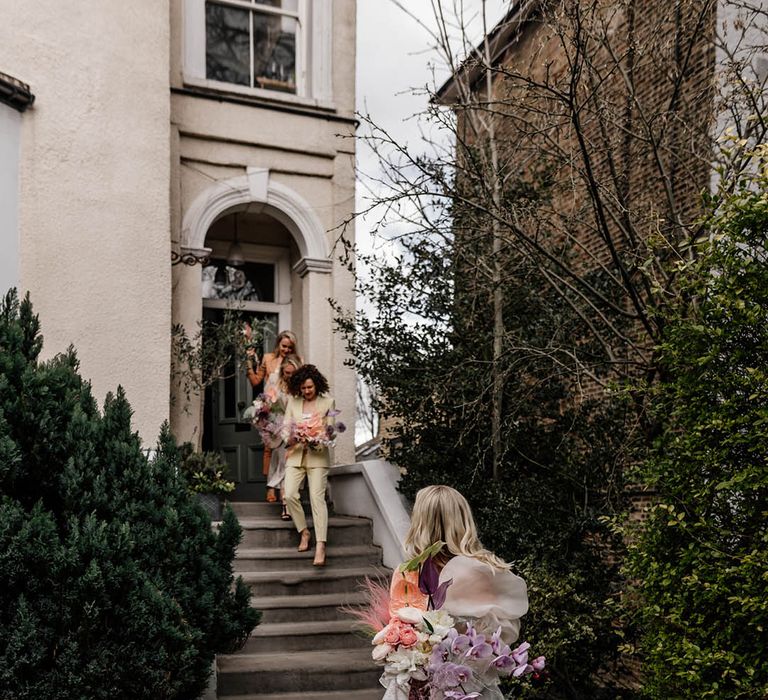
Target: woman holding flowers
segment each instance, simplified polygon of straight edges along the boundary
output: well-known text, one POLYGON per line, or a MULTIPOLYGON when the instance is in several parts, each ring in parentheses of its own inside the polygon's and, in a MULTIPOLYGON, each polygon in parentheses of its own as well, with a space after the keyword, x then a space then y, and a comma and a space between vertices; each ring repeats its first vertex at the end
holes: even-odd
MULTIPOLYGON (((271 353, 266 353, 259 363, 255 348, 250 345, 247 350, 246 369, 249 381, 254 388, 264 382, 264 395, 270 400, 275 399, 279 390, 280 370, 284 358, 290 355, 299 355, 296 335, 291 330, 284 330, 278 334, 275 346, 271 353)), ((265 476, 269 474, 272 456, 272 448, 265 443, 263 457, 263 472, 265 476)), ((275 488, 267 487, 266 500, 271 503, 276 501, 275 488)), ((246 338, 250 340, 252 331, 250 325, 246 324, 245 332, 246 338)))
POLYGON ((406 700, 410 698, 502 700, 503 696, 499 689, 499 678, 510 676, 520 677, 543 669, 544 657, 528 662, 528 644, 521 644, 514 650, 509 647, 518 639, 521 618, 528 610, 526 583, 510 571, 510 566, 481 545, 468 501, 458 492, 447 486, 427 486, 417 493, 405 546, 412 559, 399 567, 393 575, 389 597, 390 621, 375 635, 373 657, 386 666, 380 682, 386 687, 385 700, 406 700))
POLYGON ((301 537, 298 551, 305 551, 309 549, 311 535, 299 497, 299 492, 306 477, 308 481, 311 510, 314 523, 316 545, 313 565, 325 566, 328 516, 325 498, 328 472, 330 464, 330 449, 335 431, 335 410, 333 397, 327 396, 329 388, 327 380, 313 364, 300 367, 291 377, 289 386, 292 394, 287 403, 284 426, 287 447, 286 454, 285 498, 288 510, 301 537))
POLYGON ((270 405, 268 421, 269 430, 262 434, 265 448, 269 445, 271 454, 267 484, 267 488, 278 491, 280 495, 282 507, 281 519, 290 520, 286 505, 284 484, 286 465, 286 448, 282 431, 286 406, 291 395, 289 384, 291 377, 303 364, 299 355, 291 354, 283 358, 279 372, 280 377, 277 387, 277 393, 270 405))

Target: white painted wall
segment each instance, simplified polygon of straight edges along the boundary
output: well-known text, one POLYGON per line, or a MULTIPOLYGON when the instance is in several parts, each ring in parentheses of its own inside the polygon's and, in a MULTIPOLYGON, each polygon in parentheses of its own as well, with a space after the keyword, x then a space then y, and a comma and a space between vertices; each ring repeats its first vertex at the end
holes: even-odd
POLYGON ((135 412, 134 424, 147 444, 153 443, 160 424, 168 415, 171 307, 169 195, 170 191, 169 3, 162 0, 135 0, 117 3, 99 0, 15 2, 3 1, 0 28, 0 66, 8 73, 31 85, 37 101, 22 117, 19 214, 21 286, 31 292, 33 304, 40 315, 45 342, 44 353, 49 356, 76 345, 83 375, 91 380, 95 396, 101 400, 122 383, 135 412))
POLYGON ((18 200, 18 191, 19 145, 21 122, 21 115, 15 110, 0 103, 0 294, 4 295, 7 290, 18 285, 19 267, 18 200))
POLYGON ((400 477, 398 468, 384 460, 370 460, 362 462, 332 467, 329 475, 330 495, 336 513, 340 514, 370 518, 372 522, 374 543, 382 548, 383 565, 393 569, 409 558, 403 545, 410 526, 410 508, 404 496, 396 490, 400 477))

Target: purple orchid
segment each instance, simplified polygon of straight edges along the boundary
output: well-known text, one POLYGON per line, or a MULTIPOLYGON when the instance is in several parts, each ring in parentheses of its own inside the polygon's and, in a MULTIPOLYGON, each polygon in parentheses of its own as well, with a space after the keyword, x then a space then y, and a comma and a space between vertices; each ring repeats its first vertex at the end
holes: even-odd
POLYGON ((518 665, 526 665, 528 662, 528 651, 530 648, 530 644, 526 642, 517 647, 516 649, 511 652, 512 657, 518 665))
POLYGON ((441 584, 439 582, 439 572, 435 563, 432 557, 427 557, 420 568, 418 583, 420 591, 429 597, 429 609, 441 609, 444 603, 448 587, 452 584, 453 580, 451 579, 441 584))
POLYGON ((433 647, 427 667, 429 671, 433 671, 443 665, 448 656, 449 650, 445 642, 443 642, 433 647))
POLYGON ((502 629, 500 625, 492 636, 490 642, 494 653, 498 655, 502 653, 501 649, 503 643, 501 639, 502 629))
POLYGON ((477 635, 475 642, 466 653, 466 657, 472 659, 483 659, 488 658, 493 655, 493 651, 492 646, 485 641, 485 637, 482 635, 477 635))
MULTIPOLYGON (((468 636, 456 633, 452 637, 450 651, 454 654, 460 654, 466 652, 470 647, 470 640, 468 636)), ((455 629, 450 631, 455 632, 455 629)))
POLYGON ((519 678, 530 673, 534 671, 533 667, 529 664, 524 664, 519 666, 514 670, 512 675, 516 678, 519 678))
POLYGON ((466 627, 466 631, 465 633, 468 637, 470 641, 470 645, 474 645, 476 643, 479 636, 472 622, 467 620, 466 627))
POLYGON ((454 688, 471 679, 473 675, 472 669, 464 665, 447 662, 436 669, 433 676, 431 684, 432 686, 442 690, 454 688))
POLYGON ((535 672, 539 673, 544 669, 546 664, 546 660, 544 656, 540 656, 530 662, 535 672))
POLYGON ((443 692, 445 700, 473 700, 480 697, 480 693, 474 692, 470 693, 466 693, 461 690, 448 690, 443 692))
POLYGON ((505 654, 497 657, 493 660, 492 665, 502 673, 506 673, 507 674, 512 673, 516 666, 514 659, 509 654, 505 654))

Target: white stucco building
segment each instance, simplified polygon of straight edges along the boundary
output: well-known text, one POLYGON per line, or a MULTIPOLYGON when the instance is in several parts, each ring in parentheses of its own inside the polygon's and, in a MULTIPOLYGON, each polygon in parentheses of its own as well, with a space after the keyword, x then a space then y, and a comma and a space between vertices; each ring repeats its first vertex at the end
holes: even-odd
MULTIPOLYGON (((17 3, 3 0, 0 28, 0 72, 26 85, 34 103, 23 111, 0 96, 0 283, 29 291, 41 321, 48 356, 74 345, 99 400, 122 383, 135 412, 135 427, 150 447, 163 420, 169 419, 178 439, 192 439, 202 430, 205 446, 225 452, 241 483, 261 483, 260 459, 252 435, 237 417, 250 390, 243 375, 222 382, 199 426, 198 412, 170 402, 171 326, 178 322, 193 332, 203 315, 216 315, 234 298, 241 313, 270 321, 274 330, 290 328, 298 335, 302 356, 325 372, 346 422, 354 424, 355 377, 344 365, 344 344, 332 331, 331 297, 350 309, 354 304, 353 282, 333 246, 354 207, 355 0, 136 0, 128 4, 99 1, 17 3), (205 265, 187 263, 209 257, 205 265)), ((346 432, 336 448, 336 462, 354 461, 353 431, 346 432)))

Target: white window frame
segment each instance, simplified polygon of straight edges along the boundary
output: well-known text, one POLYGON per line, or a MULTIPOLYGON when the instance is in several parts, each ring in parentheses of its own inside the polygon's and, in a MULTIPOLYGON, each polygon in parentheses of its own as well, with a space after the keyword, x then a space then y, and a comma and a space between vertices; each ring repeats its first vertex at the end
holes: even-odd
POLYGON ((251 87, 207 79, 206 74, 206 39, 205 0, 183 0, 183 75, 185 84, 217 91, 260 97, 270 100, 332 108, 332 76, 331 72, 333 4, 332 0, 299 0, 298 10, 295 14, 264 5, 257 7, 245 0, 215 0, 216 3, 271 14, 296 17, 298 21, 296 44, 296 94, 256 87, 251 87))

